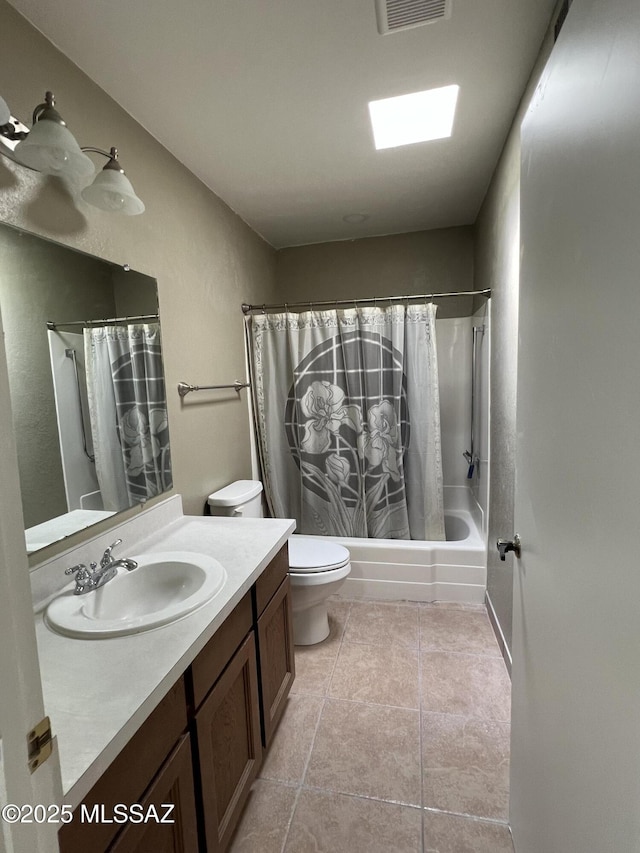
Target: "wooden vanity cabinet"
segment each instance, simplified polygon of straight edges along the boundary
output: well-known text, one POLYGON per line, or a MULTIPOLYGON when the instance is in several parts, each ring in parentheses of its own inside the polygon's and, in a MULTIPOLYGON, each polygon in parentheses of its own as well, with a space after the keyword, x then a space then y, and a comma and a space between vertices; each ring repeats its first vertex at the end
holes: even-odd
POLYGON ((256 652, 250 592, 237 606, 192 664, 191 674, 195 714, 192 725, 197 750, 196 777, 199 781, 200 820, 207 853, 216 853, 226 850, 262 761, 262 750, 256 652))
POLYGON ((283 713, 295 674, 294 649, 290 583, 288 572, 288 550, 286 545, 275 557, 254 585, 254 615, 257 635, 262 734, 264 748, 268 747, 283 713))
POLYGON ((250 592, 241 601, 192 664, 191 673, 194 709, 194 737, 197 748, 197 777, 200 781, 201 823, 207 853, 219 853, 226 850, 239 820, 251 787, 261 765, 263 748, 269 744, 283 711, 294 675, 292 621, 286 545, 268 565, 250 592))
POLYGON ((74 814, 73 822, 62 827, 58 835, 61 853, 207 853, 223 853, 228 846, 262 762, 263 748, 269 744, 282 714, 294 676, 293 640, 287 546, 283 547, 252 587, 229 615, 182 676, 102 776, 74 814), (145 815, 150 806, 173 804, 174 824, 82 822, 81 812, 104 806, 104 816, 111 816, 115 804, 131 805, 140 803, 145 815))
POLYGON ((251 788, 262 762, 262 750, 254 632, 250 632, 195 716, 202 804, 202 821, 207 853, 217 853, 226 849, 238 822, 251 788))

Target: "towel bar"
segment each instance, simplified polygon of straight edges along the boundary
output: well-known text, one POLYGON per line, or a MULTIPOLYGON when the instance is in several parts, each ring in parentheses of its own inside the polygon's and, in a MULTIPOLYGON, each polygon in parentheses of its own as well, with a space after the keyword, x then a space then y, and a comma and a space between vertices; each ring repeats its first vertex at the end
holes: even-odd
POLYGON ((235 380, 232 384, 227 384, 203 386, 193 385, 183 382, 178 383, 177 389, 180 396, 182 397, 186 396, 189 392, 204 390, 211 390, 234 389, 238 394, 241 389, 250 387, 250 383, 246 382, 240 382, 239 380, 235 380))

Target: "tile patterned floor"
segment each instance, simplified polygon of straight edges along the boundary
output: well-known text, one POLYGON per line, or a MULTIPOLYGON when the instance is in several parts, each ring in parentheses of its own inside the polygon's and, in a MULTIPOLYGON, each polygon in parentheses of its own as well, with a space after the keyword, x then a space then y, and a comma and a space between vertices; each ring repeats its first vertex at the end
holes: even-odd
POLYGON ((231 846, 231 853, 513 853, 507 822, 510 697, 510 681, 483 607, 453 605, 367 602, 333 599, 329 606, 331 635, 322 645, 296 648, 296 678, 284 715, 231 846))

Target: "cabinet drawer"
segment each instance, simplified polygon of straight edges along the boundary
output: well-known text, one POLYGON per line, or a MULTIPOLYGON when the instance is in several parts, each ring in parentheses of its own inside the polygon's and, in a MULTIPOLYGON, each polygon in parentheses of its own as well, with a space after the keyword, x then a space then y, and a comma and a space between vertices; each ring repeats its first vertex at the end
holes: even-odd
POLYGON ((193 689, 193 704, 196 709, 200 706, 252 626, 251 594, 249 591, 236 607, 193 662, 191 669, 193 689))
POLYGON ((254 587, 255 601, 255 615, 256 619, 260 617, 266 606, 280 586, 283 580, 287 577, 289 568, 288 551, 288 546, 285 544, 265 569, 257 580, 254 587))
MULTIPOLYGON (((180 678, 86 796, 82 804, 91 812, 94 805, 104 805, 105 814, 109 816, 115 804, 130 804, 138 802, 167 756, 187 727, 186 699, 184 679, 180 678)), ((81 823, 79 816, 80 806, 74 811, 74 820, 62 827, 58 835, 61 853, 85 853, 104 850, 122 828, 122 824, 94 823, 81 823)))

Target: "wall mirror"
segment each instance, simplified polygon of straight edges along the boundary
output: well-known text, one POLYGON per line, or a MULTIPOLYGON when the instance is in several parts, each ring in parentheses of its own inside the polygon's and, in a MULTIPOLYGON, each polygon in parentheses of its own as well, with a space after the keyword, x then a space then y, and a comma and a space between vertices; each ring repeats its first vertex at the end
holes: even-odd
POLYGON ((164 492, 172 487, 170 450, 156 280, 148 276, 0 223, 0 307, 9 374, 9 382, 20 475, 27 551, 31 553, 118 512, 164 492))

